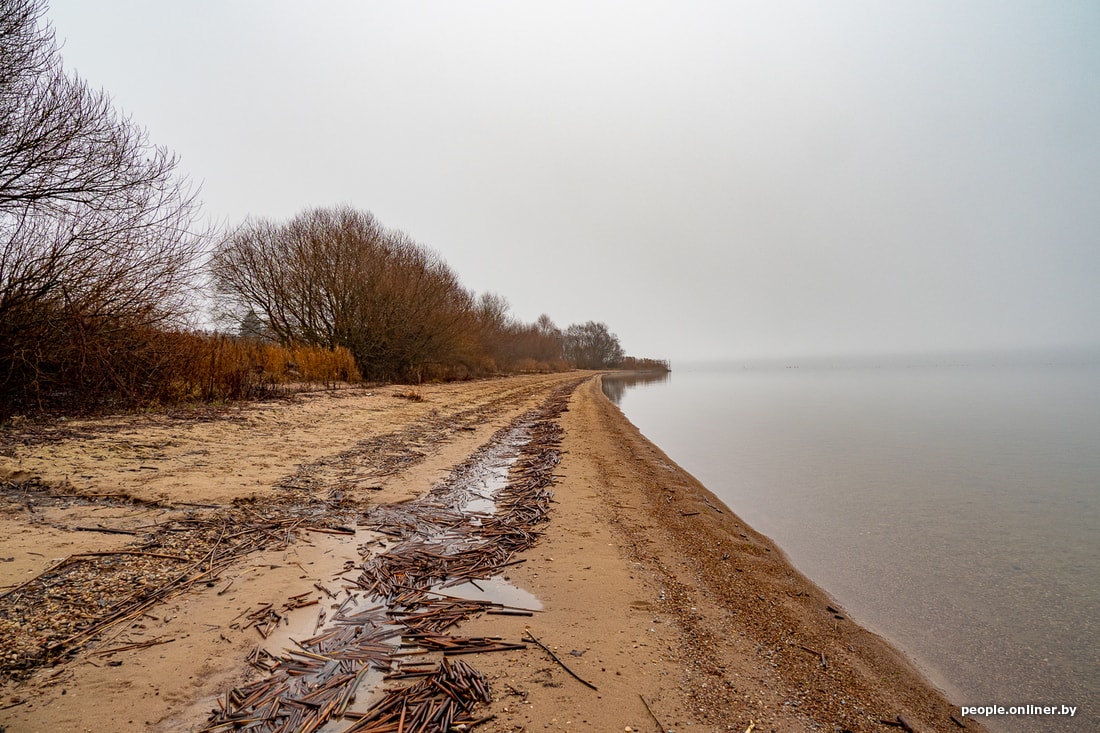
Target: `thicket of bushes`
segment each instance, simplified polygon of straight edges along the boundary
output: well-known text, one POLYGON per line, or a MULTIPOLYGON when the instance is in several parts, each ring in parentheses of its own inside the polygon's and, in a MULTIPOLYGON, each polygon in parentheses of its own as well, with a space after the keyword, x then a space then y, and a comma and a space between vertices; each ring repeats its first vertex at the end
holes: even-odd
POLYGON ((332 385, 361 381, 352 353, 341 347, 332 349, 303 345, 284 346, 257 340, 217 334, 172 334, 177 343, 180 363, 190 367, 185 373, 177 373, 164 385, 173 391, 163 397, 165 401, 205 401, 262 397, 302 383, 332 385))
POLYGON ((198 206, 191 186, 175 174, 177 161, 168 151, 150 143, 144 130, 116 112, 109 97, 63 69, 54 34, 44 18, 45 4, 37 0, 0 1, 0 419, 17 412, 55 408, 81 410, 128 407, 176 401, 252 397, 294 380, 330 382, 359 378, 352 356, 345 350, 288 344, 283 346, 196 332, 188 328, 210 234, 200 230, 198 206))
POLYGON ((144 130, 115 111, 109 97, 63 69, 54 34, 46 21, 44 0, 1 0, 0 5, 0 418, 27 410, 121 408, 183 401, 247 398, 269 393, 293 382, 456 379, 505 372, 615 367, 624 358, 618 340, 603 323, 590 322, 559 329, 547 315, 528 325, 515 319, 501 296, 468 292, 438 253, 379 223, 370 213, 346 207, 307 210, 288 221, 249 220, 226 235, 202 230, 194 189, 176 174, 177 158, 149 141, 144 130), (197 293, 203 283, 211 285, 229 333, 198 332, 197 293))
POLYGON ((370 213, 344 206, 306 210, 286 222, 250 219, 216 245, 209 270, 226 315, 242 331, 285 343, 299 341, 331 348, 341 346, 351 351, 364 378, 386 380, 454 379, 500 372, 561 370, 574 367, 603 368, 616 366, 624 357, 618 338, 601 323, 574 324, 562 332, 546 314, 528 325, 511 317, 506 299, 489 292, 478 297, 463 288, 457 276, 436 253, 401 232, 384 228, 370 213))
POLYGON ((352 355, 344 348, 329 349, 305 345, 287 346, 211 333, 172 331, 148 327, 115 328, 94 319, 84 322, 68 317, 61 322, 70 332, 51 332, 40 344, 35 352, 7 360, 0 412, 0 421, 14 413, 52 409, 82 412, 201 401, 205 402, 266 397, 305 382, 332 385, 360 380, 352 355))
POLYGON ((657 372, 662 373, 671 371, 670 362, 666 360, 628 356, 624 356, 617 365, 618 369, 641 372, 657 372))

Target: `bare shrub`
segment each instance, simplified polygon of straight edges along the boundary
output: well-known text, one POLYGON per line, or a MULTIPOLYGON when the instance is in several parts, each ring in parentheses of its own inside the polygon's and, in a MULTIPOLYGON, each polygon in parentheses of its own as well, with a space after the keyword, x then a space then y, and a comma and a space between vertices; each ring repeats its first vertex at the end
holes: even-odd
MULTIPOLYGON (((540 363, 534 359, 529 357, 525 357, 517 361, 515 365, 515 370, 522 373, 534 373, 544 371, 544 368, 540 368, 540 363)), ((542 366, 545 367, 544 363, 542 366)))
POLYGON ((486 292, 477 299, 474 311, 481 351, 488 356, 492 364, 504 371, 549 371, 552 364, 564 364, 562 357, 562 334, 547 314, 543 314, 533 324, 524 324, 511 317, 507 301, 501 296, 486 292))
POLYGON ((665 360, 650 358, 627 356, 618 363, 618 368, 625 370, 629 370, 643 372, 669 372, 671 369, 669 361, 665 360))
POLYGON ((370 213, 342 207, 307 210, 284 224, 252 219, 218 243, 210 264, 213 281, 227 311, 241 321, 251 312, 279 342, 346 347, 354 356, 361 375, 371 379, 410 379, 418 381, 437 368, 446 368, 465 357, 470 344, 471 298, 441 257, 402 234, 384 229, 370 213))
POLYGON ((563 351, 566 358, 580 368, 593 369, 613 368, 619 364, 625 356, 617 336, 609 331, 605 323, 590 321, 584 324, 573 324, 565 331, 563 339, 563 351))
POLYGON ((43 19, 45 4, 37 0, 6 0, 0 4, 0 402, 0 412, 52 405, 146 400, 154 392, 172 341, 157 331, 179 327, 190 308, 190 294, 204 238, 194 232, 198 205, 190 185, 174 176, 177 160, 165 149, 151 145, 144 130, 115 111, 109 96, 63 70, 53 33, 43 19))

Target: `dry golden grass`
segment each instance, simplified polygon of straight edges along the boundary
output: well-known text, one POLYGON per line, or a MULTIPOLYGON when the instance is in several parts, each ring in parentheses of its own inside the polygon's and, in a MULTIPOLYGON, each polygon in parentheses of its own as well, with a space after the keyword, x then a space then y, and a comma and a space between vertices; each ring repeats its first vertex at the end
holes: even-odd
POLYGON ((326 349, 321 347, 297 345, 288 347, 268 342, 217 335, 187 334, 180 342, 179 363, 190 365, 189 369, 178 371, 169 385, 166 397, 172 402, 195 400, 241 399, 261 396, 277 391, 283 386, 296 383, 316 383, 328 385, 361 381, 352 354, 345 348, 326 349))

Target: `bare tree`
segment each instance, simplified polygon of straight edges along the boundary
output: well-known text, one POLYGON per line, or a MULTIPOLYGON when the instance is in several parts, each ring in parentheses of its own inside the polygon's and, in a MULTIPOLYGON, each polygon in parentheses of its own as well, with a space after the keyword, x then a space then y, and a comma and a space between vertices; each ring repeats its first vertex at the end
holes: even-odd
POLYGON ((84 81, 64 71, 53 32, 44 19, 45 4, 39 0, 3 0, 0 4, 0 210, 6 214, 49 211, 65 216, 91 206, 110 211, 127 210, 151 197, 150 187, 162 195, 179 193, 179 185, 170 177, 177 161, 166 149, 151 146, 143 129, 117 114, 107 93, 90 89, 84 81))
POLYGON ((484 293, 476 299, 475 316, 481 348, 493 370, 502 371, 524 371, 539 370, 544 371, 566 368, 562 355, 562 334, 549 316, 543 313, 533 324, 522 323, 509 313, 509 305, 505 297, 492 293, 484 293))
POLYGON ((404 234, 384 229, 372 214, 346 207, 306 210, 285 224, 261 220, 248 221, 216 247, 210 266, 215 287, 230 312, 240 317, 253 310, 281 341, 346 347, 354 354, 363 376, 370 378, 421 378, 429 367, 461 361, 470 350, 475 319, 472 299, 443 259, 404 234))
POLYGON ((565 330, 563 347, 566 358, 581 368, 596 369, 616 367, 622 360, 624 353, 617 336, 609 331, 607 325, 601 322, 590 321, 584 324, 573 324, 565 330))
POLYGON ((514 327, 514 320, 509 313, 510 307, 507 299, 496 293, 486 292, 477 297, 474 307, 474 320, 476 327, 478 344, 483 357, 486 368, 491 371, 496 371, 505 367, 508 358, 507 345, 511 332, 514 327))
POLYGON ((123 361, 102 339, 180 322, 190 308, 190 292, 204 237, 194 232, 198 211, 195 193, 186 181, 174 177, 177 159, 163 148, 151 145, 144 130, 115 111, 109 96, 64 71, 53 32, 44 19, 45 4, 40 0, 0 0, 0 395, 42 398, 43 387, 58 386, 66 374, 77 380, 67 389, 98 389, 114 378, 116 388, 134 380, 116 373, 123 361))
POLYGON ((563 358, 563 333, 554 323, 548 314, 543 313, 539 316, 534 325, 539 338, 535 350, 535 358, 541 361, 552 363, 559 361, 563 358))
POLYGON ((215 288, 231 317, 240 318, 252 309, 272 334, 281 341, 311 343, 330 347, 341 344, 350 346, 353 331, 358 330, 356 312, 365 306, 364 300, 381 275, 376 266, 385 253, 385 231, 371 214, 345 208, 306 210, 285 225, 262 219, 247 221, 217 244, 210 265, 215 288))

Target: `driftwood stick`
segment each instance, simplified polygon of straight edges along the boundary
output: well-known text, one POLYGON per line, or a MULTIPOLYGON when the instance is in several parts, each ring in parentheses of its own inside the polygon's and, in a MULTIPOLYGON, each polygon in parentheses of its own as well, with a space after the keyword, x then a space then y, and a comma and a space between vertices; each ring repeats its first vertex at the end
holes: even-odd
POLYGON ((133 550, 118 550, 114 551, 104 551, 80 553, 71 555, 69 559, 74 559, 88 557, 105 557, 117 555, 123 555, 142 556, 183 561, 189 561, 190 558, 174 555, 133 550))
POLYGON ((118 652, 141 649, 161 644, 172 643, 176 638, 170 638, 166 639, 155 639, 143 642, 134 643, 106 649, 91 652, 89 656, 99 656, 112 654, 118 652))
POLYGON ((102 526, 96 527, 75 526, 72 530, 77 531, 96 532, 113 534, 136 535, 139 533, 131 530, 103 527, 102 526))
POLYGON ((549 648, 535 637, 533 633, 528 629, 526 632, 529 638, 536 644, 549 654, 551 658, 573 677, 580 682, 596 692, 597 687, 593 684, 583 679, 572 670, 549 648))
POLYGON ((9 596, 31 584, 39 580, 43 577, 69 564, 74 557, 71 555, 58 562, 29 579, 5 592, 0 596, 0 600, 9 596))
POLYGON ((301 526, 302 529, 309 532, 330 534, 347 535, 354 535, 355 531, 351 528, 339 526, 328 527, 312 526, 301 526))
POLYGON ((657 724, 661 732, 662 733, 668 730, 653 711, 647 700, 639 692, 639 697, 649 714, 657 724))

